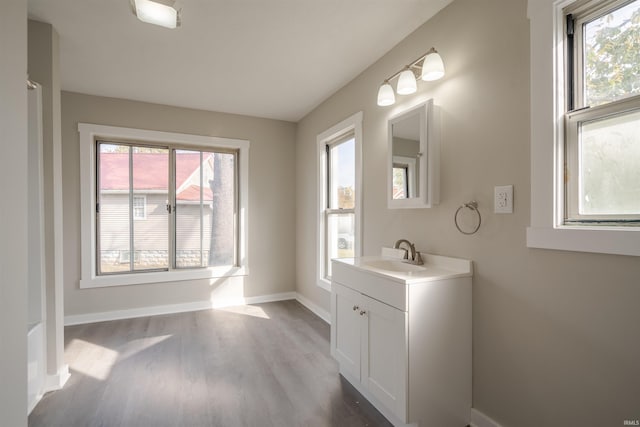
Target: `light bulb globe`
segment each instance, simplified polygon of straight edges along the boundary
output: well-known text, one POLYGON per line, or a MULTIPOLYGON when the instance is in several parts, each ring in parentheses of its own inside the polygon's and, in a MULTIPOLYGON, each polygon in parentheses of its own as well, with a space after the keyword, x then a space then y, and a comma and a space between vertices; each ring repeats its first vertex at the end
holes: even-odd
POLYGON ((378 106, 387 106, 395 104, 395 97, 393 89, 389 83, 386 82, 380 86, 378 93, 377 102, 378 106))
POLYGON ((414 73, 409 69, 404 69, 399 76, 398 80, 397 89, 397 93, 401 95, 406 95, 414 93, 417 91, 417 84, 414 73))
POLYGON ((445 71, 443 62, 441 57, 434 48, 425 58, 422 68, 422 74, 421 79, 424 81, 433 81, 441 79, 445 75, 445 71))

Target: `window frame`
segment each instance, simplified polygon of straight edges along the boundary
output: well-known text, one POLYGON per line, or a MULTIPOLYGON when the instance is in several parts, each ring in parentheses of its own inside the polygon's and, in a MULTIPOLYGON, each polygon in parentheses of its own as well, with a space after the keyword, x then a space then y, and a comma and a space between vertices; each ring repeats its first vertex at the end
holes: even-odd
POLYGON ((132 207, 133 213, 133 219, 136 220, 146 220, 147 218, 147 210, 146 195, 139 195, 141 194, 136 195, 135 192, 132 196, 133 203, 132 207), (142 215, 140 216, 136 216, 136 208, 142 208, 142 215), (136 206, 136 200, 142 200, 142 206, 136 206))
POLYGON ((88 288, 183 281, 248 275, 248 180, 249 153, 250 141, 244 140, 148 130, 83 123, 78 123, 78 129, 80 136, 81 243, 81 271, 80 288, 88 288), (238 150, 236 175, 238 192, 237 207, 237 261, 235 266, 207 267, 192 269, 172 269, 161 271, 144 271, 107 275, 97 275, 97 241, 95 208, 96 204, 96 193, 95 189, 97 168, 96 140, 118 141, 135 144, 171 145, 178 148, 206 150, 220 149, 238 150))
POLYGON ((361 256, 361 241, 362 181, 362 112, 358 112, 323 132, 317 135, 317 191, 318 195, 317 214, 317 236, 316 281, 318 286, 328 291, 331 291, 331 279, 325 275, 330 261, 328 254, 328 215, 349 213, 354 212, 354 240, 353 244, 354 256, 361 256), (327 145, 335 143, 342 137, 350 133, 353 133, 355 146, 355 177, 354 190, 356 194, 354 201, 354 209, 328 209, 328 196, 329 186, 327 145))
POLYGON ((565 225, 564 220, 564 123, 567 104, 565 87, 566 79, 564 33, 565 29, 564 10, 578 0, 541 0, 528 2, 527 13, 530 23, 530 85, 531 189, 530 224, 526 232, 527 247, 533 248, 636 256, 640 256, 640 229, 636 227, 620 227, 584 225, 565 225))
MULTIPOLYGON (((392 156, 392 175, 393 173, 393 169, 404 169, 405 191, 405 198, 416 197, 415 181, 416 183, 416 165, 417 163, 415 158, 408 157, 404 156, 392 156)), ((392 185, 393 188, 393 182, 392 185)))
POLYGON ((565 194, 563 220, 564 225, 577 224, 609 224, 613 226, 628 226, 630 222, 637 226, 640 215, 617 214, 613 215, 599 215, 591 214, 587 215, 579 213, 579 200, 581 192, 580 187, 580 155, 581 151, 580 140, 580 129, 583 124, 640 111, 640 96, 634 96, 610 103, 589 108, 584 108, 567 112, 565 122, 565 194))
POLYGON ((615 226, 638 225, 633 223, 640 219, 640 215, 627 215, 623 214, 605 215, 580 214, 581 176, 580 170, 581 146, 581 129, 583 124, 610 118, 640 110, 640 95, 633 95, 595 106, 586 105, 586 91, 584 79, 585 63, 584 25, 585 25, 637 0, 606 0, 598 2, 592 1, 577 1, 563 9, 566 25, 563 36, 565 43, 565 62, 564 66, 567 79, 565 86, 566 107, 565 115, 564 148, 564 178, 565 182, 563 206, 563 225, 595 224, 604 224, 615 226), (573 31, 569 35, 569 25, 573 31))

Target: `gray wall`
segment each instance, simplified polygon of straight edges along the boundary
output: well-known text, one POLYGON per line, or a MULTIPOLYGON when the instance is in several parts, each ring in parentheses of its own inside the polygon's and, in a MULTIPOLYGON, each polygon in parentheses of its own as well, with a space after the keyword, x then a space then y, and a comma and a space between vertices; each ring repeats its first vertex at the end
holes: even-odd
POLYGON ((0 277, 0 385, 0 425, 19 426, 26 425, 27 399, 26 333, 27 329, 27 217, 25 213, 27 206, 27 99, 26 83, 27 59, 27 21, 26 0, 8 0, 3 2, 0 17, 0 113, 0 148, 3 153, 0 157, 0 180, 5 203, 0 204, 0 277))
POLYGON ((59 36, 50 24, 28 20, 28 70, 30 78, 40 84, 42 88, 43 175, 44 210, 45 282, 47 361, 47 375, 57 375, 64 364, 63 313, 63 291, 62 282, 63 278, 62 227, 62 189, 59 181, 61 164, 60 103, 59 36))
POLYGON ((62 105, 64 231, 64 252, 65 315, 72 315, 137 308, 148 306, 206 301, 228 288, 239 289, 245 297, 259 296, 294 291, 294 267, 295 241, 291 224, 295 221, 294 209, 295 169, 295 125, 288 122, 165 106, 161 105, 63 92, 62 105), (244 139, 250 140, 249 201, 249 277, 206 281, 206 280, 79 290, 80 268, 80 215, 79 136, 76 125, 80 122, 154 130, 244 139))
POLYGON ((329 294, 315 284, 316 241, 316 135, 357 111, 364 111, 363 161, 364 165, 363 254, 375 254, 399 238, 409 238, 422 251, 474 260, 473 303, 473 406, 505 426, 586 426, 621 425, 624 419, 639 419, 640 345, 637 314, 640 297, 640 260, 632 257, 527 249, 524 232, 529 223, 530 196, 529 113, 529 29, 525 0, 456 0, 341 90, 324 102, 298 124, 296 154, 297 292, 329 311, 329 294), (387 210, 385 166, 387 151, 386 119, 432 96, 442 109, 441 204, 429 210, 387 210), (419 82, 417 95, 398 96, 396 105, 384 108, 376 106, 376 92, 383 79, 434 45, 441 53, 448 73, 444 80, 435 83, 419 82), (478 234, 465 236, 456 231, 452 218, 457 207, 473 198, 478 201, 484 219, 478 234), (493 215, 493 186, 513 183, 516 196, 513 215, 493 215))

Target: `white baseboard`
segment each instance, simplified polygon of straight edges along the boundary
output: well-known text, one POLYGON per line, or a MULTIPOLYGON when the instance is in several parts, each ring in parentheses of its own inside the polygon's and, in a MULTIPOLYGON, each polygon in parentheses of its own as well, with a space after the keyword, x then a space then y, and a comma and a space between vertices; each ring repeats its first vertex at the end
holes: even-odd
POLYGON ((473 427, 503 427, 495 421, 490 418, 486 415, 472 407, 470 417, 470 425, 473 427))
POLYGON ((118 320, 150 316, 204 310, 214 308, 219 308, 279 301, 295 299, 327 323, 330 324, 331 318, 330 313, 299 293, 294 292, 276 293, 275 294, 253 297, 228 298, 220 300, 210 301, 211 300, 157 306, 143 307, 132 309, 117 310, 105 312, 90 313, 65 316, 64 321, 65 326, 85 324, 105 321, 118 320))
POLYGON ((118 310, 65 316, 65 326, 84 324, 105 321, 117 320, 185 312, 204 310, 214 308, 218 308, 260 303, 296 299, 298 295, 294 292, 281 293, 254 297, 225 298, 212 301, 208 300, 158 306, 143 307, 132 309, 118 310))
POLYGON ((30 415, 33 410, 35 407, 40 401, 44 395, 44 393, 41 393, 32 398, 29 398, 27 404, 27 415, 30 415))
POLYGON ((43 389, 43 394, 47 392, 62 389, 65 384, 71 376, 69 369, 69 364, 64 364, 55 375, 46 375, 45 379, 45 383, 43 389))
POLYGON ((331 322, 331 316, 329 312, 323 309, 313 302, 299 293, 296 293, 295 299, 315 314, 328 324, 332 323, 331 322))

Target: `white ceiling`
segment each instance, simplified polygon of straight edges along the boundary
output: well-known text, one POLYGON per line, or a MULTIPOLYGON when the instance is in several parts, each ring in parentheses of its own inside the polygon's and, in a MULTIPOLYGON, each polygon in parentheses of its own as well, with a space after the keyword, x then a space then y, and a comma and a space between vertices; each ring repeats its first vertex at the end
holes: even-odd
POLYGON ((28 0, 29 18, 52 24, 60 36, 60 65, 63 90, 215 111, 294 121, 301 119, 315 107, 359 74, 452 0, 183 0, 182 27, 173 30, 142 23, 132 14, 129 0, 28 0))

